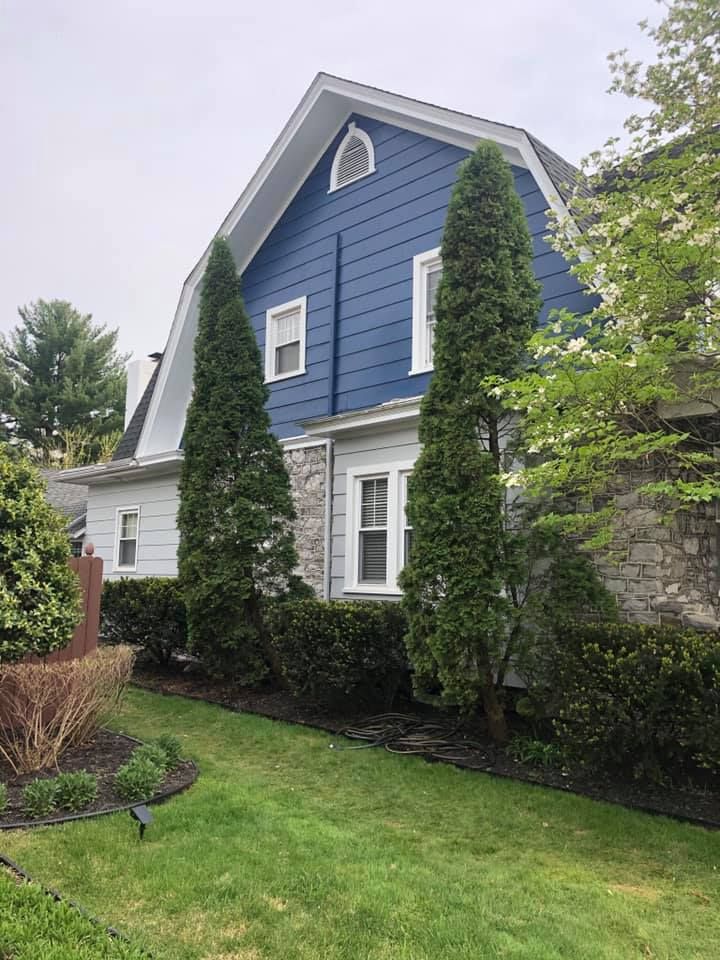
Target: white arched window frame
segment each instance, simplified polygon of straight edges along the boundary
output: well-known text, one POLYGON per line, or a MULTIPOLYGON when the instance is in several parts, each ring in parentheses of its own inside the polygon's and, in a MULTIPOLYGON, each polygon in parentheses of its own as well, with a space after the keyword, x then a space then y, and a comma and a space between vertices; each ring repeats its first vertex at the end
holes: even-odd
POLYGON ((338 147, 332 165, 330 179, 330 193, 342 188, 375 172, 375 165, 374 148, 370 136, 353 122, 348 125, 348 131, 338 147))

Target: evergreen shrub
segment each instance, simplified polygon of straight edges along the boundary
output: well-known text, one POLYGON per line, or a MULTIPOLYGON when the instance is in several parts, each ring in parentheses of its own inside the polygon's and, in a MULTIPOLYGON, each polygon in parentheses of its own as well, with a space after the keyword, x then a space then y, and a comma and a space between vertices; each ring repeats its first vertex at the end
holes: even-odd
POLYGON ((404 645, 407 620, 399 605, 391 602, 308 600, 277 602, 270 606, 266 615, 274 644, 278 652, 285 682, 292 693, 332 706, 337 704, 386 707, 390 705, 408 669, 404 645))
POLYGON ((104 582, 101 604, 101 631, 105 641, 112 644, 128 644, 141 646, 151 660, 164 665, 169 663, 173 654, 187 648, 187 622, 185 605, 181 588, 177 579, 168 577, 148 577, 144 578, 124 578, 104 582))
POLYGON ((670 627, 620 623, 570 623, 559 630, 549 661, 554 664, 551 676, 544 679, 552 684, 556 704, 554 727, 566 755, 589 766, 658 781, 687 779, 701 769, 720 773, 720 642, 716 634, 702 634, 670 627))
POLYGON ((46 502, 43 483, 37 470, 23 458, 11 456, 8 445, 0 445, 0 663, 5 664, 33 653, 42 656, 67 645, 81 616, 79 582, 68 564, 69 548, 64 519, 46 502))

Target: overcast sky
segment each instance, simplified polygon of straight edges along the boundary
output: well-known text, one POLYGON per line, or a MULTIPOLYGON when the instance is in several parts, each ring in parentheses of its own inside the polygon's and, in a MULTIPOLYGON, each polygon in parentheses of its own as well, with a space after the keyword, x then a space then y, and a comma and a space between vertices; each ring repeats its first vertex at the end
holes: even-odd
POLYGON ((294 2, 273 0, 0 0, 0 332, 17 323, 17 306, 39 298, 62 298, 120 332, 121 349, 142 355, 163 348, 183 282, 317 72, 321 70, 494 120, 525 127, 573 162, 618 131, 629 106, 621 97, 608 95, 607 52, 625 46, 646 57, 649 49, 635 24, 645 16, 658 19, 655 0, 444 0, 360 0, 294 2))

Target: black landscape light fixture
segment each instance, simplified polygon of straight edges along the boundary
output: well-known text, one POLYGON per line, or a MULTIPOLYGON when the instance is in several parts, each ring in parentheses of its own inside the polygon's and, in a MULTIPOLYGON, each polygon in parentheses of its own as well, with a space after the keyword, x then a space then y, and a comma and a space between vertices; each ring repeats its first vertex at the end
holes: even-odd
POLYGON ((130 814, 133 819, 139 823, 139 835, 141 840, 143 839, 146 826, 153 822, 153 817, 146 805, 139 805, 130 809, 130 814))

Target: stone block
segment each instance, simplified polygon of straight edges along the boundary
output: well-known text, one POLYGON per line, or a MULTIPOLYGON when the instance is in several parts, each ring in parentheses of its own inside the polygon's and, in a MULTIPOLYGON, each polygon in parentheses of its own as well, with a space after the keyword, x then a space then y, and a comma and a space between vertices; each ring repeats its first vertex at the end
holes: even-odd
POLYGON ((626 598, 620 600, 620 609, 625 612, 630 613, 634 613, 646 611, 649 609, 649 600, 646 598, 626 598))
POLYGON ((658 573, 658 568, 656 564, 643 564, 641 574, 642 578, 657 578, 659 574, 658 573))
POLYGON ((618 495, 615 500, 616 505, 619 510, 626 510, 630 508, 640 506, 640 495, 636 492, 630 492, 618 495))
POLYGON ((700 613, 690 611, 686 611, 682 616, 682 625, 700 630, 708 630, 713 631, 717 630, 720 624, 716 618, 712 616, 700 613))
POLYGON ((661 592, 661 586, 657 580, 640 580, 628 580, 627 592, 634 595, 651 596, 661 592))
POLYGON ((608 591, 618 594, 626 592, 627 586, 627 582, 625 579, 617 578, 606 578, 604 581, 604 585, 608 591))
POLYGON ((622 563, 620 566, 620 571, 625 577, 638 578, 641 574, 641 565, 636 563, 622 563))
POLYGON ((629 560, 639 562, 654 562, 658 559, 659 547, 657 544, 649 542, 636 542, 629 545, 629 560))
POLYGON ((651 605, 654 610, 660 613, 675 614, 683 613, 684 604, 678 600, 672 600, 662 596, 654 598, 651 602, 651 605))

